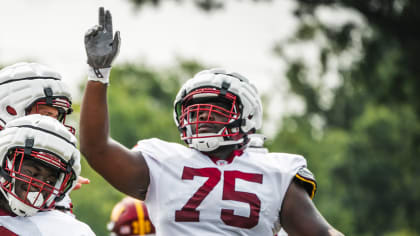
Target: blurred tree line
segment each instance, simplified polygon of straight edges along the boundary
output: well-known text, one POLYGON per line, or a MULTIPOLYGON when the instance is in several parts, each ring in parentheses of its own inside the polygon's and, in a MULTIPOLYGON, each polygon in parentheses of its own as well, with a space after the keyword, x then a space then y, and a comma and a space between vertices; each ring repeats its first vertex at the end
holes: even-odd
MULTIPOLYGON (((319 1, 299 0, 295 13, 300 23, 294 38, 276 46, 276 50, 288 63, 287 75, 292 92, 300 97, 306 106, 304 114, 290 116, 285 119, 281 130, 270 144, 272 150, 297 152, 304 154, 308 158, 311 168, 319 177, 320 188, 319 197, 315 200, 330 222, 349 235, 420 235, 420 193, 419 187, 420 167, 416 161, 420 152, 420 95, 417 91, 420 87, 420 81, 416 78, 420 69, 416 60, 420 52, 419 39, 419 28, 414 26, 420 23, 420 2, 392 0, 382 1, 371 0, 363 1, 331 0, 319 1), (320 70, 315 70, 302 58, 290 56, 287 52, 287 47, 303 45, 313 42, 319 46, 318 60, 320 70), (326 22, 323 18, 327 14, 351 14, 362 20, 361 24, 351 20, 341 22, 326 22), (331 70, 335 70, 340 83, 332 88, 327 85, 331 70)), ((339 21, 339 15, 334 17, 339 21)))
MULTIPOLYGON (((420 55, 419 2, 407 0, 367 0, 363 1, 337 0, 312 1, 308 0, 296 0, 295 16, 300 25, 291 39, 277 43, 273 49, 287 66, 287 74, 273 79, 273 87, 284 86, 289 87, 291 94, 299 98, 305 108, 303 112, 296 114, 287 114, 278 121, 276 134, 265 143, 271 151, 298 153, 306 157, 310 168, 317 177, 319 188, 314 200, 321 212, 331 224, 347 235, 378 236, 411 236, 420 235, 420 192, 419 187, 420 167, 417 161, 420 151, 420 80, 416 78, 420 69, 415 58, 420 55), (302 51, 310 44, 316 45, 316 65, 306 60, 302 51), (349 15, 346 20, 334 22, 324 20, 327 14, 334 16, 349 15), (283 84, 282 76, 287 78, 287 84, 283 84), (337 81, 334 85, 330 83, 333 79, 337 81)), ((173 68, 153 68, 140 63, 115 66, 111 75, 112 79, 109 89, 109 101, 112 137, 129 147, 134 146, 137 140, 156 136, 169 141, 180 142, 179 135, 172 118, 172 102, 181 83, 205 66, 193 61, 180 60, 173 68)), ((92 171, 85 161, 82 174, 93 181, 90 185, 72 194, 76 215, 91 226, 98 235, 107 235, 105 226, 113 206, 123 196, 92 171)), ((208 0, 191 0, 201 9, 208 11, 220 9, 228 1, 208 0)), ((160 0, 130 0, 137 6, 148 4, 159 6, 160 0)), ((252 2, 270 2, 265 0, 253 0, 252 2)))

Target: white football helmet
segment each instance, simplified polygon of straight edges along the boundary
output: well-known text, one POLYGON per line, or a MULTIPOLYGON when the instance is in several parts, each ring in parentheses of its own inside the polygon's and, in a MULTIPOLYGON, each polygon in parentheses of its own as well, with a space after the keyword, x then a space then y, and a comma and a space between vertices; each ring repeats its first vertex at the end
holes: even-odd
POLYGON ((17 215, 22 216, 30 216, 41 210, 52 209, 56 201, 60 201, 75 185, 81 170, 80 159, 80 154, 76 146, 76 139, 74 135, 70 133, 68 129, 55 119, 50 117, 35 114, 22 117, 9 122, 4 129, 0 133, 0 191, 8 201, 11 211, 17 215), (31 172, 24 171, 23 165, 28 162, 32 163, 31 166, 38 165, 57 171, 57 180, 54 185, 44 177, 37 177, 41 174, 31 174, 31 172), (17 188, 15 186, 26 186, 17 188))
POLYGON ((215 150, 221 146, 238 144, 245 145, 248 141, 247 135, 252 133, 261 128, 262 122, 262 104, 256 88, 248 79, 237 73, 229 73, 222 69, 212 69, 202 71, 198 73, 184 84, 179 91, 174 102, 174 119, 177 126, 181 133, 181 139, 185 141, 189 146, 203 152, 209 152, 215 150), (201 126, 211 125, 212 124, 223 124, 224 128, 215 133, 204 132, 198 132, 201 126), (225 117, 226 122, 214 121, 211 116, 216 115, 225 117), (200 113, 207 112, 209 117, 200 120, 198 117, 200 113))
MULTIPOLYGON (((49 105, 57 108, 59 112, 59 119, 64 125, 66 116, 72 112, 71 103, 71 96, 67 87, 62 81, 60 74, 45 66, 37 63, 30 63, 22 62, 3 68, 0 72, 0 130, 10 121, 19 117, 25 116, 34 105, 38 110, 38 105, 49 105)), ((71 132, 75 131, 73 127, 68 126, 71 132)))

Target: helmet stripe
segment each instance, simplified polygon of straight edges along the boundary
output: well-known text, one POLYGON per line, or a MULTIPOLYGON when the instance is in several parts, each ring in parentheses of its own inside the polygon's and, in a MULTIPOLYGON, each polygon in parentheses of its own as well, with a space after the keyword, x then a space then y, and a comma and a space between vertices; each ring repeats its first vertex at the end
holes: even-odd
POLYGON ((19 79, 13 79, 0 83, 0 85, 1 85, 13 82, 27 80, 45 79, 60 80, 61 80, 60 78, 48 77, 42 77, 38 76, 36 77, 27 77, 19 79))
POLYGON ((51 131, 38 127, 33 126, 29 125, 22 125, 18 126, 10 126, 12 127, 25 128, 29 128, 42 131, 48 133, 57 137, 61 139, 75 147, 76 147, 76 144, 70 141, 64 137, 51 131))
POLYGON ((145 233, 145 227, 144 222, 145 224, 143 208, 142 207, 140 203, 141 202, 136 201, 135 204, 136 209, 138 218, 139 228, 139 235, 144 235, 145 233))

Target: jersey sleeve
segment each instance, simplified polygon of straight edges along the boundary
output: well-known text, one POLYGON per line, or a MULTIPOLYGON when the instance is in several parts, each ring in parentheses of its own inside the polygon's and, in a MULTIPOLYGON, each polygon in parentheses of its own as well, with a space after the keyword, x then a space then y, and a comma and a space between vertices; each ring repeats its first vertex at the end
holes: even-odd
POLYGON ((304 188, 308 193, 311 199, 313 199, 317 188, 317 184, 314 176, 311 171, 307 168, 307 164, 306 160, 303 156, 294 154, 284 153, 272 153, 276 155, 278 161, 280 166, 285 169, 287 173, 291 174, 292 178, 290 181, 293 181, 304 188))
POLYGON ((264 160, 264 166, 266 166, 268 171, 265 172, 271 173, 276 180, 274 191, 276 195, 276 197, 279 201, 280 207, 279 211, 281 211, 281 207, 284 199, 291 183, 293 183, 299 170, 303 168, 306 168, 307 164, 306 160, 303 156, 294 154, 286 153, 268 153, 263 156, 264 160))
POLYGON ((132 150, 136 152, 141 152, 145 159, 149 169, 149 172, 154 173, 160 172, 161 163, 166 161, 167 159, 172 157, 177 151, 176 149, 179 149, 175 143, 171 143, 155 138, 150 139, 140 140, 132 150))
POLYGON ((156 138, 154 138, 150 139, 140 140, 132 150, 134 151, 138 151, 150 158, 157 159, 155 160, 160 162, 171 156, 176 149, 179 149, 179 144, 167 142, 156 138))
POLYGON ((157 189, 156 183, 158 183, 161 176, 162 171, 164 171, 165 167, 172 158, 178 157, 182 157, 189 149, 179 144, 175 143, 168 142, 155 138, 150 139, 140 140, 137 144, 132 150, 134 151, 141 152, 147 164, 149 170, 150 182, 149 187, 147 191, 145 201, 152 196, 157 197, 155 193, 156 193, 157 189))
POLYGON ((299 169, 295 176, 295 177, 294 181, 303 187, 308 193, 312 200, 314 198, 316 190, 317 190, 317 184, 315 178, 313 174, 308 168, 304 167, 303 167, 299 169))

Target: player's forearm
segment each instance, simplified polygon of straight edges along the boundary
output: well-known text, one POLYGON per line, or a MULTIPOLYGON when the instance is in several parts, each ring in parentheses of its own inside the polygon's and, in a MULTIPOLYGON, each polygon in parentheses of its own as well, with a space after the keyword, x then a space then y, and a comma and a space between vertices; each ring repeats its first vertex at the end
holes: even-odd
POLYGON ((84 95, 81 108, 80 125, 80 147, 81 151, 88 159, 88 160, 97 156, 103 151, 105 150, 109 137, 109 127, 107 101, 106 97, 107 85, 93 81, 89 81, 87 84, 84 95))
MULTIPOLYGON (((82 104, 82 108, 80 120, 80 145, 82 153, 87 157, 89 163, 102 160, 102 154, 107 153, 112 148, 108 141, 109 129, 108 115, 106 95, 112 63, 118 54, 120 46, 120 34, 118 30, 113 37, 112 17, 110 12, 101 7, 99 9, 99 22, 85 33, 84 40, 87 58, 87 62, 89 66, 88 73, 88 82, 86 87, 82 104)), ((94 167, 98 165, 102 163, 95 163, 94 167)))

